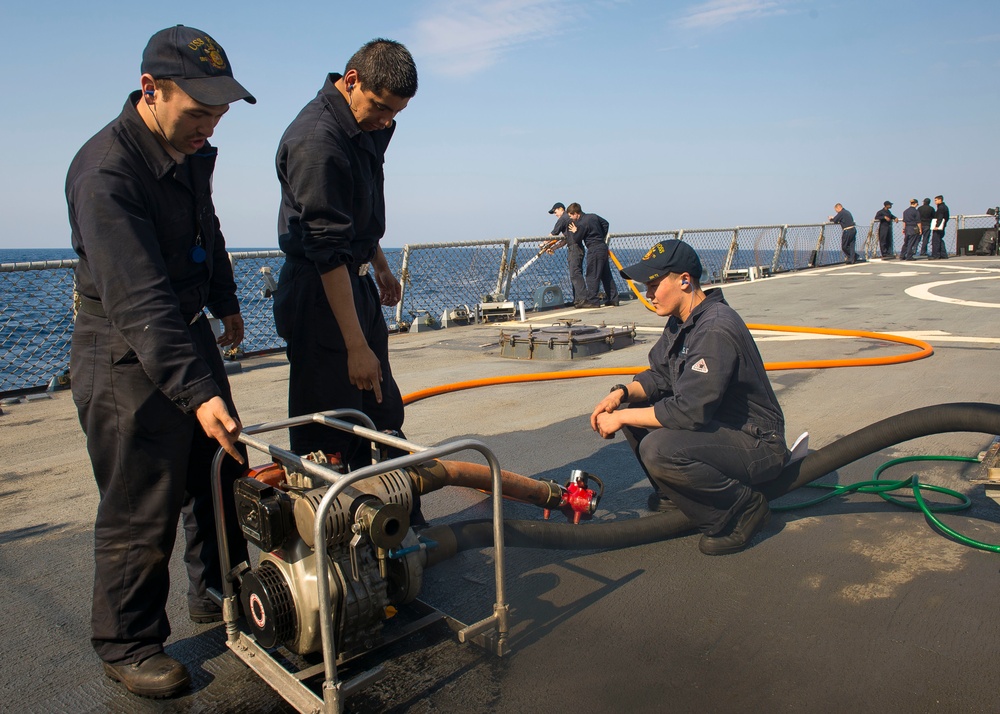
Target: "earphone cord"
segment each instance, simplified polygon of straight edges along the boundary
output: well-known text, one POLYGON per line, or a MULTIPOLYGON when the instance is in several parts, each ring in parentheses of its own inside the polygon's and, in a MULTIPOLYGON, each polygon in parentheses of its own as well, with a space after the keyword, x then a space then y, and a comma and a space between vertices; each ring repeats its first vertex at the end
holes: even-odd
MULTIPOLYGON (((159 130, 161 138, 176 151, 184 157, 184 152, 179 149, 168 139, 158 119, 157 113, 155 109, 155 102, 147 103, 154 117, 154 120, 159 130)), ((151 94, 148 91, 147 94, 151 94)))

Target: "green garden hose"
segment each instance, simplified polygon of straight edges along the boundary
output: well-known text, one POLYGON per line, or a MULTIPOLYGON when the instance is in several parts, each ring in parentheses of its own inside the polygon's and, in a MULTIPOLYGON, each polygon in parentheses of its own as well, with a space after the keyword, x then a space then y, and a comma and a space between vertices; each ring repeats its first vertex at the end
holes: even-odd
POLYGON ((812 500, 783 506, 772 505, 771 511, 788 511, 816 505, 834 497, 856 492, 874 494, 895 505, 914 510, 920 510, 933 527, 960 543, 974 548, 1000 553, 1000 545, 991 544, 977 541, 961 534, 947 526, 936 517, 934 513, 953 512, 968 509, 973 504, 966 495, 951 489, 920 483, 918 475, 914 474, 906 479, 895 481, 880 480, 881 473, 898 464, 919 461, 950 461, 978 463, 978 458, 940 455, 919 455, 898 458, 884 463, 875 470, 872 480, 841 486, 830 484, 808 483, 804 487, 824 489, 830 492, 812 500), (928 504, 923 497, 922 491, 931 491, 956 499, 956 504, 928 504), (889 494, 893 491, 911 488, 915 503, 908 503, 889 494))

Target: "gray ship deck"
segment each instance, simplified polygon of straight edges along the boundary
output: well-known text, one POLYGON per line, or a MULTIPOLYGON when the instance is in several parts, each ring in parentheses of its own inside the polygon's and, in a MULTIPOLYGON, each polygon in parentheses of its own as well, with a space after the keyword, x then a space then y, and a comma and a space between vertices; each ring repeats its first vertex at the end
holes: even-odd
MULTIPOLYGON (((996 711, 998 622, 993 601, 997 591, 998 555, 957 544, 932 531, 919 513, 897 508, 872 495, 851 495, 812 508, 776 514, 752 548, 738 555, 710 559, 699 553, 695 535, 622 550, 595 552, 507 549, 507 582, 511 611, 511 655, 499 660, 435 628, 386 650, 388 677, 347 701, 350 711, 475 712, 500 711, 775 711, 981 712, 996 711)), ((0 710, 15 712, 281 712, 294 710, 225 648, 223 627, 192 624, 186 620, 184 571, 176 551, 169 608, 175 629, 166 650, 189 666, 195 683, 187 695, 164 702, 137 699, 104 676, 88 643, 93 521, 97 496, 71 396, 61 391, 52 397, 2 408, 0 484, 0 611, 0 710)), ((935 348, 933 357, 895 366, 771 372, 771 379, 786 414, 788 442, 807 429, 815 449, 874 421, 918 407, 961 401, 1000 403, 1000 387, 991 376, 1000 334, 996 297, 1000 258, 956 258, 933 262, 875 262, 791 274, 723 287, 728 300, 748 322, 868 330, 919 336, 935 348)), ((603 477, 608 489, 594 520, 579 528, 643 515, 648 488, 623 440, 603 441, 588 428, 589 412, 615 381, 614 377, 501 386, 441 395, 408 407, 407 438, 426 445, 469 435, 489 444, 506 470, 565 482, 573 467, 603 477)), ((474 378, 539 371, 642 365, 662 321, 635 301, 621 307, 532 315, 542 325, 564 316, 595 324, 639 323, 638 344, 595 358, 565 362, 507 360, 498 356, 496 325, 472 326, 393 337, 393 368, 403 392, 474 378)), ((422 599, 467 623, 489 615, 493 601, 491 549, 464 553, 426 572, 422 599)), ((942 517, 952 527, 982 541, 1000 544, 1000 509, 969 481, 980 474, 978 464, 935 462, 898 466, 887 478, 920 473, 922 480, 968 493, 975 499, 971 510, 942 517)), ((247 360, 232 382, 244 424, 276 420, 284 416, 287 364, 281 355, 247 360)), ((859 339, 758 333, 765 362, 898 354, 914 348, 859 339)), ((893 457, 920 454, 975 456, 992 442, 988 434, 958 433, 929 436, 898 445, 844 467, 826 480, 849 483, 870 478, 875 466, 893 457)), ((489 517, 487 497, 477 491, 445 490, 425 497, 424 511, 432 523, 489 517)), ((538 510, 511 503, 508 518, 542 518, 538 510)))

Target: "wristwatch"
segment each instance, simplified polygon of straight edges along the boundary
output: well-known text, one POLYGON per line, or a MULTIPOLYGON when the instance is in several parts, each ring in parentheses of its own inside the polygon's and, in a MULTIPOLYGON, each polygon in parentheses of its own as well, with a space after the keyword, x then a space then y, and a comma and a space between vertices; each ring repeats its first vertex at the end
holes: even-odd
POLYGON ((623 393, 622 402, 627 401, 629 397, 629 391, 627 386, 623 384, 615 384, 611 389, 609 393, 612 393, 620 389, 623 393))

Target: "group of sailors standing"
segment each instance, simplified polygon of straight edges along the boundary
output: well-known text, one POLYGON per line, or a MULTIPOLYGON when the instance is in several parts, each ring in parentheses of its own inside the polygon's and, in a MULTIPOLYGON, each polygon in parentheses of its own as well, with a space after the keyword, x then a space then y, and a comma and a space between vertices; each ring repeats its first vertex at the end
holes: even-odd
MULTIPOLYGON (((911 199, 909 207, 904 211, 901 219, 892 214, 892 202, 884 201, 882 209, 875 214, 874 219, 878 224, 880 258, 889 259, 896 257, 893 246, 893 235, 892 224, 902 220, 904 228, 904 241, 898 256, 899 260, 915 260, 918 256, 930 259, 945 259, 949 257, 944 244, 944 233, 951 214, 941 194, 934 198, 935 207, 931 207, 931 198, 925 198, 921 205, 916 198, 911 199)), ((847 263, 852 264, 861 260, 855 249, 857 230, 852 214, 838 202, 834 207, 835 214, 828 217, 829 222, 840 225, 842 229, 842 249, 847 263)))

